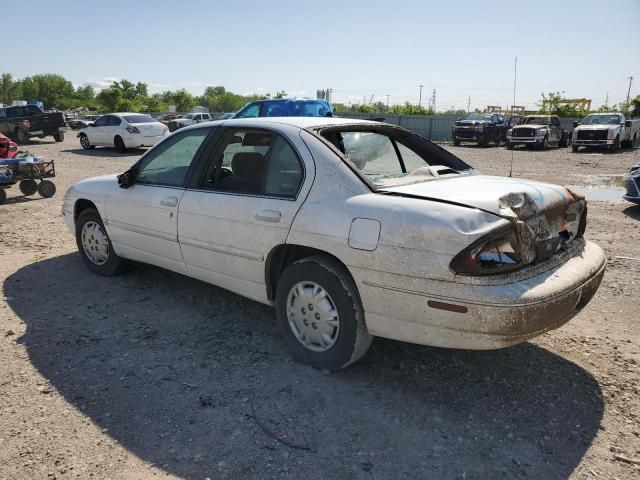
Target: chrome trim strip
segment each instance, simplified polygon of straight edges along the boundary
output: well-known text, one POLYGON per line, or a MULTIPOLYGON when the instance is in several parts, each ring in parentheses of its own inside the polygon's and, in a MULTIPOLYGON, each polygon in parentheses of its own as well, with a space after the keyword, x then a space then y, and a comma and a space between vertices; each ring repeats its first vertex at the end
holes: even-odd
POLYGON ((174 242, 177 242, 177 235, 172 235, 150 229, 142 229, 138 227, 128 224, 111 220, 108 220, 104 222, 106 225, 111 226, 125 230, 140 234, 162 239, 174 242))
POLYGON ((260 253, 250 251, 229 246, 217 244, 213 243, 190 238, 181 237, 179 239, 180 244, 215 252, 227 254, 261 262, 264 260, 264 256, 260 253))

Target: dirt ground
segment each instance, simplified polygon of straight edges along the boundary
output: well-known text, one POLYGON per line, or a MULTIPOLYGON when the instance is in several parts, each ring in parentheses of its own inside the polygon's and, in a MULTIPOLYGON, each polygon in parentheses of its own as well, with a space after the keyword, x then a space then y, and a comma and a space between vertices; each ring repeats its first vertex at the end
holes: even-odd
MULTIPOLYGON (((76 252, 75 240, 62 223, 60 208, 65 188, 83 177, 123 171, 140 156, 141 150, 122 155, 108 149, 84 151, 71 133, 63 143, 37 141, 28 147, 33 153, 57 160, 57 195, 50 199, 20 197, 17 187, 9 190, 10 200, 0 209, 0 479, 69 478, 318 479, 531 478, 622 479, 640 478, 640 273, 640 208, 626 203, 590 203, 587 236, 601 245, 610 257, 603 284, 591 304, 568 324, 533 341, 503 350, 482 352, 439 349, 377 339, 363 360, 342 372, 327 374, 292 361, 278 333, 272 309, 218 288, 150 266, 136 265, 124 276, 104 279, 87 271, 76 252)), ((587 175, 623 174, 640 159, 640 152, 574 154, 562 149, 543 152, 517 151, 514 155, 514 176, 568 184, 585 184, 587 175)), ((485 173, 507 174, 512 154, 503 148, 447 147, 485 173)))

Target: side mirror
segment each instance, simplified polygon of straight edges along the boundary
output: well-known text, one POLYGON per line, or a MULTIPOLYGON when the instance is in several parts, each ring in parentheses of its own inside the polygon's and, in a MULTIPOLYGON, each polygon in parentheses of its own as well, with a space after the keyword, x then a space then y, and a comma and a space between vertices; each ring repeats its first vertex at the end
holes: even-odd
POLYGON ((581 124, 577 121, 574 121, 573 124, 573 128, 575 128, 579 126, 581 124))
POLYGON ((131 168, 122 174, 117 177, 119 188, 127 189, 134 185, 136 177, 138 172, 136 168, 131 168))
POLYGON ((91 123, 90 125, 89 123, 89 127, 95 127, 95 124, 91 123))
POLYGON ((630 120, 626 120, 624 124, 624 126, 629 127, 633 126, 632 125, 632 121, 630 120))

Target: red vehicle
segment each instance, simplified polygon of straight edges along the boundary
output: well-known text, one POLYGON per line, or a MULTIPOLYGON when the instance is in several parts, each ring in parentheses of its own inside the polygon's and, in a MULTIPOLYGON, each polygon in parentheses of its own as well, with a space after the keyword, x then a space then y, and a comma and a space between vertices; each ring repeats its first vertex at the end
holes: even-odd
POLYGON ((16 143, 11 140, 7 137, 0 133, 0 159, 9 159, 14 158, 18 151, 18 147, 16 143))

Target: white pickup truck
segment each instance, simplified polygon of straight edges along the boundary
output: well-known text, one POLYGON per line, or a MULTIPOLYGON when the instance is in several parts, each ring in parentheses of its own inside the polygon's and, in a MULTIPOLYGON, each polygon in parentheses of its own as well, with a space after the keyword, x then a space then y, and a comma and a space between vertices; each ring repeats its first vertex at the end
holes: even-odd
POLYGON ((623 113, 596 113, 587 115, 582 122, 574 122, 574 128, 572 136, 572 151, 577 152, 580 147, 608 147, 614 150, 624 147, 632 147, 638 144, 640 137, 640 119, 626 119, 623 113))

